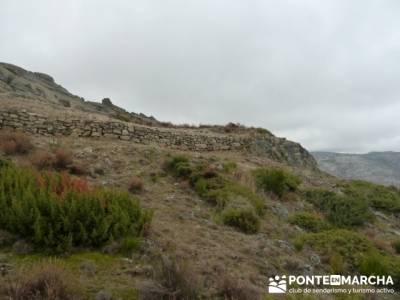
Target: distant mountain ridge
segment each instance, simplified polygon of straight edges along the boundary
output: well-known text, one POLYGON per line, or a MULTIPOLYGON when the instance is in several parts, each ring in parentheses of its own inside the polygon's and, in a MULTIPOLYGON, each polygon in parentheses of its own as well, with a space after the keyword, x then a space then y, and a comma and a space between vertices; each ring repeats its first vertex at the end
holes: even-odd
POLYGON ((328 152, 312 152, 312 154, 317 161, 320 168, 324 171, 333 175, 347 179, 358 179, 365 180, 379 184, 400 186, 400 152, 372 152, 365 154, 348 154, 328 152))

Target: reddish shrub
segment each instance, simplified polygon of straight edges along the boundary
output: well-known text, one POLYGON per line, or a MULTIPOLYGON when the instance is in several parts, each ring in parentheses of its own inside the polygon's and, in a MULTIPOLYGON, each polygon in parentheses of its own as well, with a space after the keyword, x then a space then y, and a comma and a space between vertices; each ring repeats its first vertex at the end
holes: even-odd
POLYGON ((55 156, 54 167, 59 170, 63 170, 68 168, 73 162, 72 154, 62 149, 57 149, 55 152, 55 156))
POLYGON ((11 155, 16 153, 16 143, 13 141, 4 141, 3 143, 2 141, 1 147, 3 151, 6 155, 11 155))
POLYGON ((62 196, 71 191, 79 192, 81 193, 90 191, 89 185, 87 181, 79 178, 73 178, 66 173, 59 174, 52 172, 41 174, 37 174, 36 178, 39 186, 44 187, 50 189, 55 193, 60 196, 62 196))
POLYGON ((73 178, 66 173, 61 174, 61 181, 60 179, 59 184, 56 188, 56 193, 60 195, 66 194, 65 193, 65 192, 72 191, 80 192, 80 193, 89 191, 89 186, 86 180, 81 179, 77 178, 73 178))
POLYGON ((39 151, 32 155, 31 159, 30 159, 33 166, 40 170, 45 169, 50 169, 52 166, 54 162, 54 159, 50 153, 43 151, 39 151))
POLYGON ((10 132, 12 133, 7 133, 0 136, 0 145, 5 154, 9 155, 18 154, 26 154, 30 152, 33 148, 33 146, 30 138, 26 135, 20 132, 10 132))
POLYGON ((83 175, 87 174, 87 167, 81 164, 75 163, 73 163, 69 168, 70 173, 76 175, 83 175))
POLYGON ((144 186, 143 180, 139 177, 136 176, 132 177, 130 182, 129 184, 129 188, 128 188, 130 192, 135 193, 142 191, 144 186))

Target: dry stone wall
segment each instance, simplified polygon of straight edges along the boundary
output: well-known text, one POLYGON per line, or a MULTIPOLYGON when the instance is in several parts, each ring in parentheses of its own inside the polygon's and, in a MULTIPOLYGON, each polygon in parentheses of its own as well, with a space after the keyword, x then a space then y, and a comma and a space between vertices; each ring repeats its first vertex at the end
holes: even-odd
POLYGON ((8 128, 19 129, 26 132, 49 136, 73 136, 99 138, 105 137, 109 137, 141 144, 154 144, 180 150, 201 151, 239 151, 243 150, 257 152, 257 154, 266 155, 271 158, 279 161, 283 161, 293 165, 301 165, 309 167, 315 167, 315 162, 311 155, 303 148, 298 144, 274 136, 269 134, 260 135, 256 137, 234 134, 229 135, 212 133, 208 134, 191 130, 151 127, 131 123, 108 121, 87 121, 73 118, 65 119, 52 118, 24 111, 0 109, 0 128, 8 128))

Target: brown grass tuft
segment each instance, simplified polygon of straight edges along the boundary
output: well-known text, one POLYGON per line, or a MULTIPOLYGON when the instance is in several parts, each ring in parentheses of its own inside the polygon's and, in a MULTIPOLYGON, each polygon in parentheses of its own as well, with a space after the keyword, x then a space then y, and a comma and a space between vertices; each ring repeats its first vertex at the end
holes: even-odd
POLYGON ((139 299, 145 300, 168 299, 200 299, 201 291, 201 285, 199 280, 195 273, 182 263, 176 260, 165 257, 162 257, 159 267, 156 271, 154 278, 154 280, 145 282, 139 287, 139 299))
POLYGON ((7 132, 7 133, 0 135, 0 146, 3 152, 7 155, 22 154, 26 154, 30 152, 33 148, 33 145, 30 138, 26 135, 24 133, 18 132, 7 132))
POLYGON ((143 191, 144 185, 143 181, 140 177, 134 176, 133 176, 130 181, 128 190, 133 193, 137 193, 143 191))
POLYGON ((208 165, 205 169, 203 175, 204 178, 213 178, 218 176, 217 169, 215 165, 208 165))
POLYGON ((70 273, 57 261, 47 261, 27 270, 21 270, 21 271, 17 279, 5 284, 3 288, 6 296, 10 299, 22 300, 39 299, 55 299, 59 300, 82 299, 81 289, 76 278, 70 273))
POLYGON ((226 300, 258 300, 262 299, 261 293, 254 287, 250 283, 239 280, 228 275, 222 276, 218 285, 219 294, 226 300))

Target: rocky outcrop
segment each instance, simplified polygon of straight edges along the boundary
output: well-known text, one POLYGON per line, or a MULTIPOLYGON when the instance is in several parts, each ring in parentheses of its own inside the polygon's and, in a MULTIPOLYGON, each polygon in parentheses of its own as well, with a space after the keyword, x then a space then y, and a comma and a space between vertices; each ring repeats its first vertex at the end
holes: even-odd
POLYGON ((130 121, 143 124, 156 126, 161 123, 151 117, 148 117, 142 114, 130 113, 123 109, 117 106, 112 104, 111 100, 106 97, 102 103, 87 101, 84 98, 74 95, 60 85, 56 83, 51 76, 43 73, 28 71, 20 67, 10 64, 4 63, 0 63, 0 101, 4 99, 16 99, 27 102, 30 101, 38 103, 42 105, 45 104, 53 107, 57 107, 65 111, 68 107, 68 111, 83 111, 87 113, 100 114, 109 117, 125 121, 130 121))

